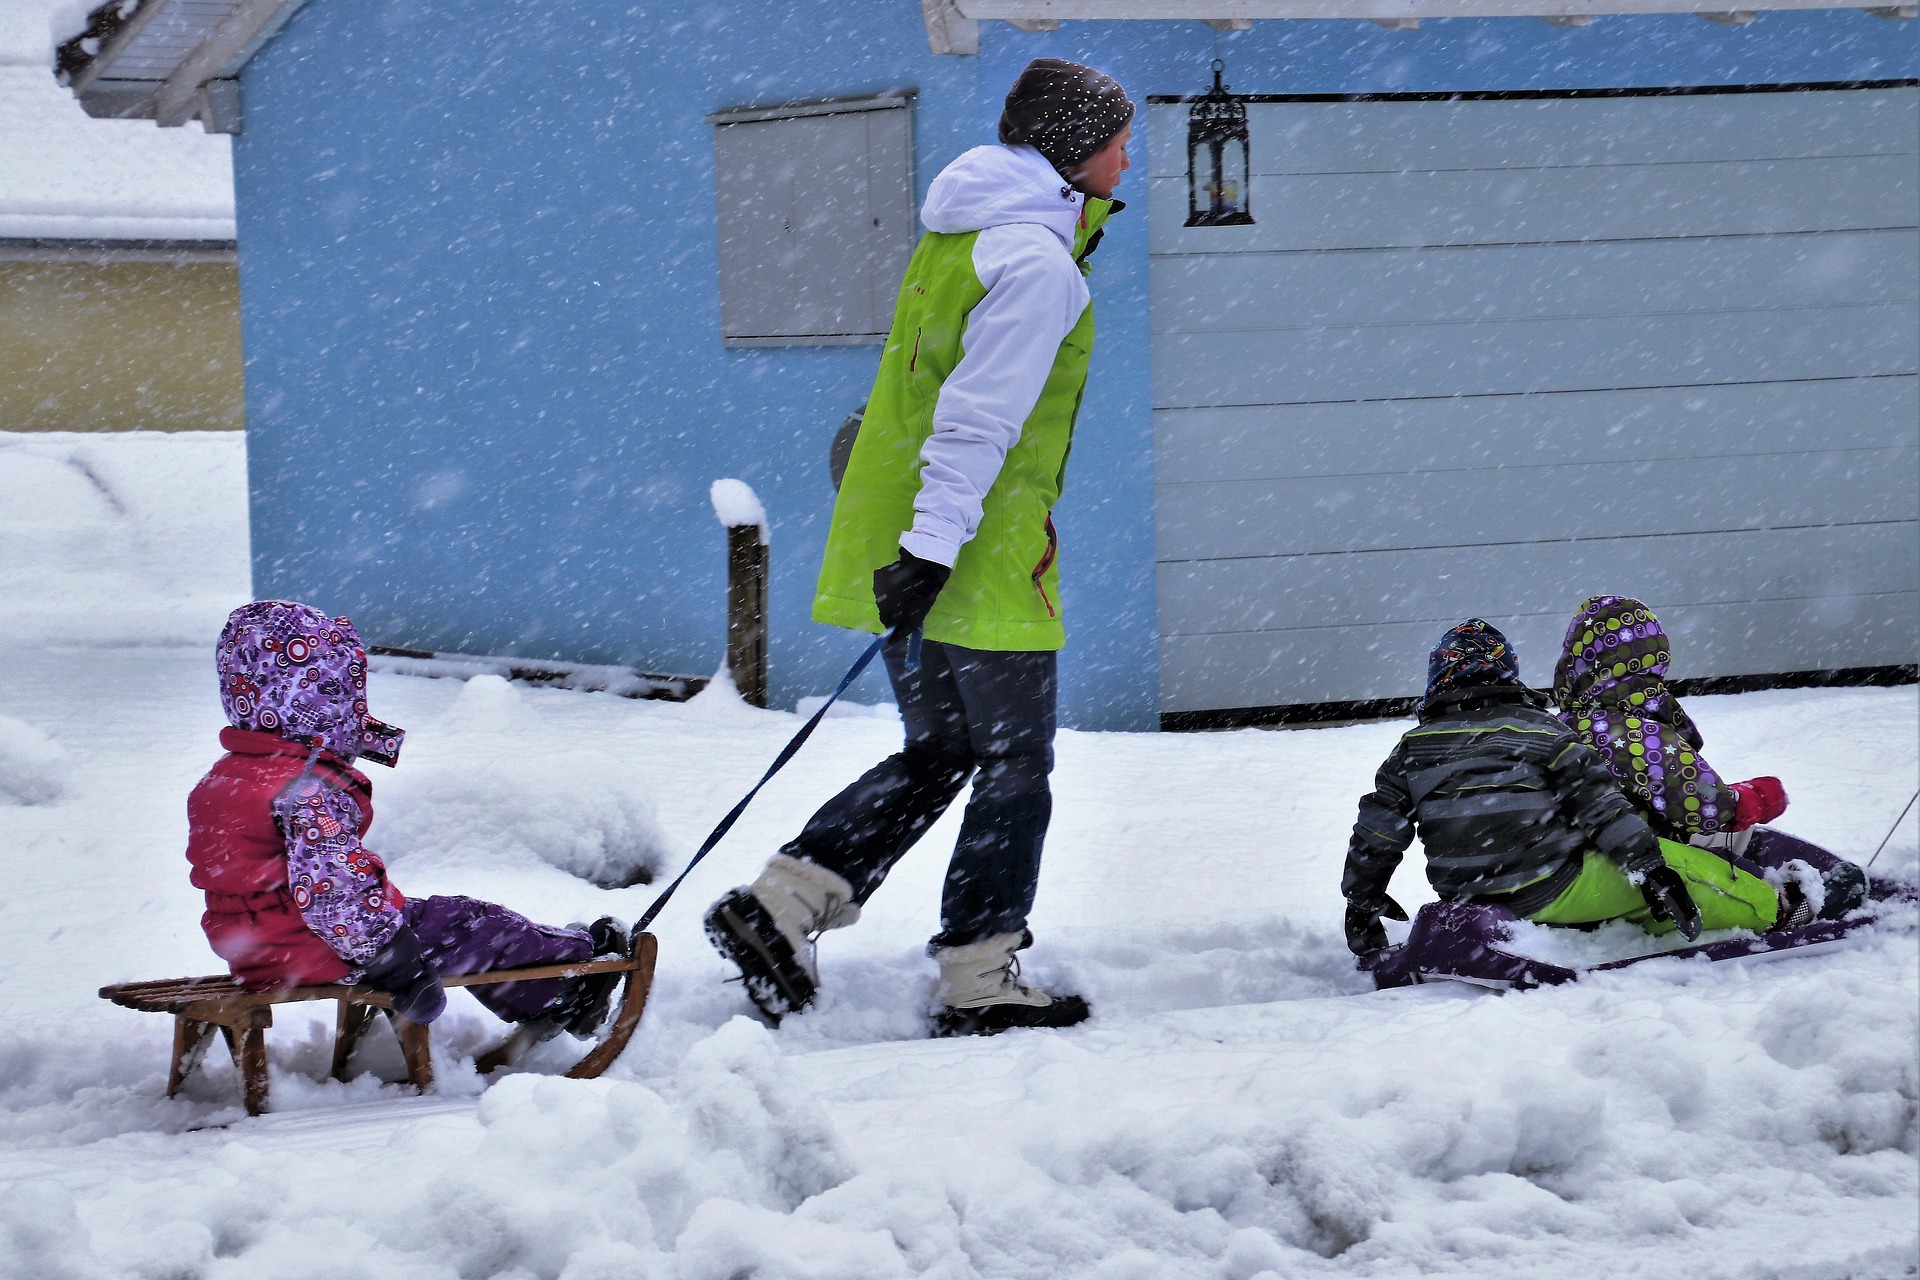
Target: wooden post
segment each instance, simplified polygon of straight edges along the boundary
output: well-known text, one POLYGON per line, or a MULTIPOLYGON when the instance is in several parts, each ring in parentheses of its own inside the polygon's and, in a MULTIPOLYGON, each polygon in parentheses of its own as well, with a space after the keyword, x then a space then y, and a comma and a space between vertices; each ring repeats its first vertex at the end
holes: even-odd
POLYGON ((728 526, 727 665, 741 698, 752 706, 767 707, 767 612, 769 565, 769 549, 757 524, 728 526))

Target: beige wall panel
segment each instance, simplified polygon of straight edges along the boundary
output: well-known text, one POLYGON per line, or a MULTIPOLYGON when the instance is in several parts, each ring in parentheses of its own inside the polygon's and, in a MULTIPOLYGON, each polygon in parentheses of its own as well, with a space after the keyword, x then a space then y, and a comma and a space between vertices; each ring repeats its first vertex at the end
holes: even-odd
POLYGON ((85 263, 0 261, 0 430, 153 430, 236 429, 245 426, 236 267, 230 263, 85 263))

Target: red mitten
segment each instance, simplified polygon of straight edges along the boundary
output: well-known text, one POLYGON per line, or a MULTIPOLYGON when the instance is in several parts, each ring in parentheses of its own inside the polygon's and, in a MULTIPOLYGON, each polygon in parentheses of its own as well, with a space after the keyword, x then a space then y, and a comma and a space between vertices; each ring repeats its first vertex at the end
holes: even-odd
POLYGON ((1777 777, 1763 776, 1730 785, 1737 798, 1734 830, 1745 830, 1754 825, 1769 822, 1783 814, 1788 805, 1788 798, 1783 785, 1777 777))

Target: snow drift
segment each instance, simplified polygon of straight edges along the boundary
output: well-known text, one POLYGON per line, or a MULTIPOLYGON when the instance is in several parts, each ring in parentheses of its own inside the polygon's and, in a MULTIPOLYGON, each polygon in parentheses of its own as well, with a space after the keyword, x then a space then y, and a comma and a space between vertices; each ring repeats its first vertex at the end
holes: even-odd
POLYGON ((606 888, 649 882, 663 870, 669 846, 651 803, 627 763, 599 751, 571 746, 524 706, 522 690, 498 676, 482 675, 467 681, 444 719, 410 735, 401 767, 376 780, 375 804, 379 827, 368 839, 401 877, 411 865, 508 867, 542 862, 606 888))
POLYGON ((0 600, 7 602, 0 630, 7 642, 143 646, 212 643, 228 612, 249 599, 244 440, 241 433, 0 434, 0 583, 0 600))
POLYGON ((33 726, 8 716, 0 715, 0 804, 38 805, 52 803, 64 793, 69 762, 66 752, 47 734, 33 726))

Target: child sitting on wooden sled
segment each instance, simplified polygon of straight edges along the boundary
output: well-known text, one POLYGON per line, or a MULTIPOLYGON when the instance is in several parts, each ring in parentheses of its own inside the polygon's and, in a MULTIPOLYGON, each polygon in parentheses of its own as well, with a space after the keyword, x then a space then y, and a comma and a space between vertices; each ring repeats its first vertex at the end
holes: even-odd
POLYGON ((1361 800, 1343 874, 1348 945, 1362 957, 1387 944, 1381 918, 1408 918, 1386 891, 1392 875, 1417 832, 1426 850, 1428 879, 1442 900, 1467 899, 1504 906, 1518 916, 1543 924, 1580 925, 1625 918, 1656 934, 1677 927, 1691 941, 1704 929, 1770 930, 1783 912, 1772 885, 1706 850, 1658 839, 1616 786, 1604 762, 1552 713, 1544 696, 1520 683, 1516 658, 1500 631, 1474 618, 1447 632, 1431 654, 1418 726, 1405 734, 1376 775, 1375 790, 1361 800))
MULTIPOLYGON (((220 692, 229 725, 219 736, 226 753, 192 791, 188 801, 191 881, 207 895, 202 924, 213 949, 241 982, 256 989, 362 982, 389 994, 399 1015, 418 1023, 431 1023, 446 1006, 439 976, 574 961, 627 952, 626 932, 609 917, 583 929, 541 926, 501 906, 457 895, 407 899, 389 881, 382 860, 360 843, 372 821, 371 782, 353 766, 357 758, 394 766, 404 734, 367 714, 365 649, 351 622, 294 602, 257 601, 232 612, 216 644, 220 692)), ((604 1017, 617 974, 499 984, 474 989, 476 998, 499 1016, 542 1034, 589 1035, 604 1017)))

